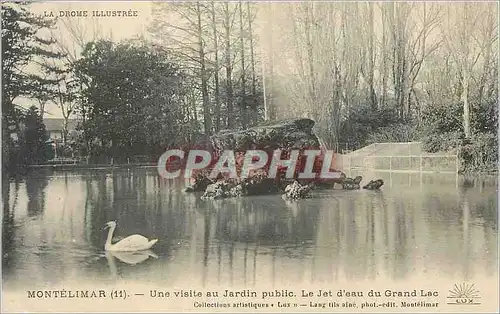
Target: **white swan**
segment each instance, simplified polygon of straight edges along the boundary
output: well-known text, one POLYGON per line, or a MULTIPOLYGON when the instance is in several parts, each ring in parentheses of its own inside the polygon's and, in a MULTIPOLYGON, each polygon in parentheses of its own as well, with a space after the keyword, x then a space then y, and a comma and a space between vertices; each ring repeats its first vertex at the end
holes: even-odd
POLYGON ((145 237, 137 234, 129 236, 121 240, 114 244, 111 243, 112 238, 116 225, 116 221, 111 221, 106 224, 105 229, 110 228, 105 245, 105 251, 117 251, 128 252, 146 250, 150 249, 158 240, 158 239, 149 240, 145 237))

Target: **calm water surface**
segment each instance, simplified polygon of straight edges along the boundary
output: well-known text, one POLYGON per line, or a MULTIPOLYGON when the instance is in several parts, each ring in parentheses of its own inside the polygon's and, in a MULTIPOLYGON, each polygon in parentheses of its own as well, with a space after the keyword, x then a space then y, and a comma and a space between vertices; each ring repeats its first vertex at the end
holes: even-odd
POLYGON ((159 178, 155 168, 126 170, 80 170, 69 172, 37 171, 22 180, 3 183, 3 283, 5 289, 21 289, 61 285, 67 282, 94 282, 103 284, 120 281, 160 284, 165 287, 182 285, 186 282, 199 287, 211 284, 253 286, 271 283, 277 287, 305 283, 334 283, 340 280, 363 281, 384 278, 395 282, 424 276, 436 276, 466 281, 477 276, 498 278, 497 177, 469 180, 451 175, 365 173, 366 180, 383 177, 387 184, 379 191, 315 191, 312 199, 286 203, 279 195, 221 200, 201 200, 198 194, 187 194, 182 191, 185 182, 165 181, 159 178), (137 233, 159 240, 151 252, 140 254, 105 254, 103 248, 107 232, 100 230, 108 220, 118 220, 115 239, 137 233))

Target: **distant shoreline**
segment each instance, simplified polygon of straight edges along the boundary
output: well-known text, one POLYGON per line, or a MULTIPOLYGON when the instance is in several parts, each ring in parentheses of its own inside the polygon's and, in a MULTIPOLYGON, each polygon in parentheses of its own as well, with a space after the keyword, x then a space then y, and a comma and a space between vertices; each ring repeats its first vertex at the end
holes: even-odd
POLYGON ((64 163, 60 164, 52 164, 30 165, 26 167, 29 169, 48 169, 65 170, 82 169, 86 169, 90 170, 95 169, 104 169, 125 168, 153 168, 157 167, 157 163, 140 163, 118 164, 111 165, 109 164, 84 164, 78 163, 74 164, 68 163, 64 163))
MULTIPOLYGON (((109 169, 116 169, 139 168, 156 168, 158 163, 140 163, 118 164, 110 165, 112 164, 88 164, 78 163, 74 164, 70 163, 54 164, 29 165, 25 168, 30 169, 44 169, 65 170, 69 170, 82 169, 86 170, 109 169)), ((456 174, 460 176, 466 176, 497 175, 500 173, 497 171, 491 171, 483 172, 477 171, 479 172, 460 172, 456 174)), ((377 170, 375 169, 371 171, 380 172, 390 172, 392 171, 381 170, 377 170)), ((405 171, 400 171, 394 170, 391 172, 398 173, 408 173, 405 171)), ((431 172, 423 171, 424 174, 435 173, 431 172)), ((341 171, 349 171, 348 168, 341 171)), ((361 170, 359 169, 350 169, 351 170, 361 170)), ((419 173, 417 170, 413 173, 419 173)), ((437 174, 440 172, 434 172, 437 174)))

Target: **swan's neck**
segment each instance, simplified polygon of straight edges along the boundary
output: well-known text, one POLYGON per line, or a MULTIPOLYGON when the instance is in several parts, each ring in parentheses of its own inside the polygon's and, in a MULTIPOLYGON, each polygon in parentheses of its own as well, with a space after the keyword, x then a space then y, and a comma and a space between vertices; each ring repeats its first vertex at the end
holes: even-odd
POLYGON ((105 245, 105 250, 109 250, 107 249, 111 248, 112 242, 111 244, 113 234, 116 226, 111 226, 113 227, 110 227, 107 238, 105 245))

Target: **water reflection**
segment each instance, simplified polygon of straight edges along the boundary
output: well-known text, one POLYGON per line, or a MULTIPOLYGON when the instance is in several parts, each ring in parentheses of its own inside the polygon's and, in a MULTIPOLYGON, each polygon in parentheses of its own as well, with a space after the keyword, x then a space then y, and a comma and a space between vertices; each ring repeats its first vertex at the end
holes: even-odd
MULTIPOLYGON (((2 178, 2 206, 3 212, 2 227, 2 250, 3 254, 2 259, 4 268, 8 268, 11 263, 11 256, 9 252, 13 251, 15 246, 14 237, 14 213, 11 209, 11 199, 10 195, 11 191, 11 184, 7 179, 2 178)), ((14 199, 12 202, 15 207, 19 186, 18 182, 12 184, 15 191, 14 199)))
POLYGON ((497 179, 473 180, 436 175, 404 174, 364 174, 364 178, 377 177, 392 181, 380 191, 316 191, 312 200, 287 201, 277 196, 248 197, 213 201, 200 199, 200 195, 182 193, 182 181, 167 181, 159 178, 154 169, 115 170, 35 173, 20 181, 2 182, 3 218, 3 276, 6 287, 21 288, 28 284, 42 286, 48 283, 63 283, 69 280, 91 280, 105 283, 126 280, 161 283, 165 285, 181 285, 188 281, 203 286, 214 284, 252 286, 271 283, 278 286, 306 283, 330 283, 341 280, 359 281, 376 279, 382 277, 397 281, 428 275, 470 278, 476 275, 496 276, 497 270, 497 179), (133 253, 103 252, 106 235, 100 228, 111 219, 119 222, 115 233, 118 239, 136 233, 160 239, 151 252, 133 253))
POLYGON ((38 177, 28 176, 25 181, 28 200, 27 206, 28 216, 33 216, 38 215, 42 213, 45 207, 45 189, 49 183, 48 176, 43 175, 38 177))
POLYGON ((158 259, 158 257, 153 251, 149 250, 143 250, 145 251, 129 252, 122 252, 106 251, 105 256, 109 266, 112 279, 119 279, 119 273, 116 261, 119 261, 126 264, 134 266, 141 263, 145 261, 150 257, 158 259))

